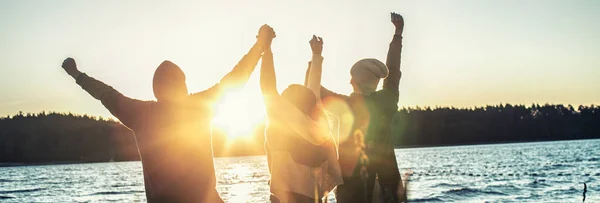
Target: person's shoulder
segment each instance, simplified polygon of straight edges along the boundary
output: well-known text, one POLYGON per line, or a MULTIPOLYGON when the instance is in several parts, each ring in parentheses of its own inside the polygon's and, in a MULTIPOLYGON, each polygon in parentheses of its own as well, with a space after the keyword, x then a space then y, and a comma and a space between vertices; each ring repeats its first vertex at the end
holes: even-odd
POLYGON ((154 100, 145 100, 133 99, 129 98, 129 101, 132 102, 129 108, 134 108, 139 111, 140 110, 147 110, 158 104, 158 102, 154 100))
POLYGON ((378 103, 386 103, 391 102, 395 105, 398 105, 392 101, 396 101, 398 100, 397 96, 394 92, 387 89, 381 89, 369 95, 370 99, 378 103))
POLYGON ((370 98, 377 99, 383 99, 394 95, 392 93, 390 90, 386 89, 379 89, 381 90, 376 91, 369 95, 370 98))

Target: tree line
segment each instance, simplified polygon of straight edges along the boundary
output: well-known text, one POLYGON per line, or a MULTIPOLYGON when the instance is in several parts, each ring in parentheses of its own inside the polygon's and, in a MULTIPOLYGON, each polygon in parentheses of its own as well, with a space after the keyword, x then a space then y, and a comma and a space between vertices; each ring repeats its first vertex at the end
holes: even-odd
POLYGON ((540 105, 535 103, 530 106, 520 105, 502 104, 500 105, 470 108, 458 108, 446 107, 432 109, 428 107, 424 108, 402 108, 395 116, 393 123, 393 134, 395 146, 429 146, 475 144, 506 142, 544 141, 557 140, 586 139, 600 138, 600 107, 594 105, 577 107, 551 104, 540 105))
MULTIPOLYGON (((493 143, 583 139, 600 138, 600 107, 594 105, 574 107, 570 105, 534 104, 530 106, 502 104, 491 106, 468 108, 440 107, 434 108, 429 107, 401 108, 395 116, 392 127, 394 146, 399 147, 455 145, 493 143)), ((132 132, 115 120, 86 115, 76 115, 69 113, 42 112, 35 114, 19 114, 0 118, 0 163, 94 162, 139 160, 137 146, 132 132)), ((227 156, 260 155, 264 154, 264 124, 260 124, 248 137, 232 140, 228 140, 224 132, 217 129, 213 131, 213 146, 215 156, 227 156)))

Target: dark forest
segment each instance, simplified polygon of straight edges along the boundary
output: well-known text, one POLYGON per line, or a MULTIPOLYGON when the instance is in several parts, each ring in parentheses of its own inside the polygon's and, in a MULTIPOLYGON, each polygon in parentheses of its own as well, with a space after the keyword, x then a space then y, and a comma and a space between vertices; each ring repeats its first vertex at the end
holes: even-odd
MULTIPOLYGON (((427 107, 403 108, 398 111, 393 122, 393 140, 396 147, 438 146, 514 142, 584 139, 600 138, 600 107, 592 105, 578 107, 548 104, 542 105, 534 104, 530 106, 505 104, 500 105, 470 108, 457 108, 447 107, 433 108, 427 107)), ((37 163, 71 163, 139 160, 135 138, 132 132, 117 121, 93 116, 43 112, 35 114, 20 114, 0 118, 0 163, 22 164, 37 163)), ((215 156, 231 156, 260 155, 264 153, 263 124, 256 127, 252 135, 242 139, 228 140, 226 135, 218 130, 213 131, 213 146, 215 156)))

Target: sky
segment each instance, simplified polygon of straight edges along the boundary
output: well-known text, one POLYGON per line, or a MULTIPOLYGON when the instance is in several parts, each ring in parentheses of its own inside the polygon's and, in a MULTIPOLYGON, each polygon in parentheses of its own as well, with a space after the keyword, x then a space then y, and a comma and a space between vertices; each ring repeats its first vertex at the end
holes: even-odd
MULTIPOLYGON (((59 66, 65 57, 75 58, 81 71, 108 84, 129 97, 153 101, 152 80, 154 70, 164 60, 171 60, 185 71, 189 93, 201 91, 213 85, 232 68, 253 44, 259 27, 267 22, 278 33, 273 45, 279 91, 293 83, 302 83, 307 64, 311 54, 308 42, 314 33, 324 38, 323 86, 346 95, 351 92, 349 69, 360 58, 374 57, 384 61, 394 30, 388 13, 397 12, 405 17, 402 63, 403 78, 400 83, 400 107, 429 106, 447 106, 468 107, 502 103, 523 104, 539 103, 586 104, 600 104, 600 1, 592 0, 565 1, 561 0, 458 0, 448 1, 426 0, 418 1, 396 0, 368 1, 353 0, 339 1, 251 1, 237 0, 215 1, 91 1, 69 0, 47 1, 0 1, 0 116, 13 115, 20 111, 27 112, 51 111, 110 116, 107 110, 78 86, 59 66)), ((262 114, 264 110, 258 83, 259 70, 255 72, 242 92, 225 100, 248 114, 262 114)))

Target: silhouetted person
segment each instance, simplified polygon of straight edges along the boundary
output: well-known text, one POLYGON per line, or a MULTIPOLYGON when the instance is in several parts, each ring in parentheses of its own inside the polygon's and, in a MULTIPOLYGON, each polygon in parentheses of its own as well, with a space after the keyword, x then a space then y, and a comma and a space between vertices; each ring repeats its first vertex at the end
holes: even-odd
POLYGON ((135 133, 137 143, 142 161, 147 202, 223 202, 216 190, 216 182, 211 143, 211 129, 210 125, 213 114, 213 105, 228 88, 241 86, 245 84, 261 56, 263 49, 262 43, 268 40, 264 33, 266 25, 260 29, 257 42, 233 69, 219 83, 204 91, 188 95, 185 75, 179 67, 170 61, 163 61, 155 71, 153 82, 153 90, 157 101, 144 101, 128 98, 109 86, 79 71, 73 58, 68 58, 63 62, 62 66, 67 73, 76 79, 77 83, 92 96, 100 101, 110 112, 135 133))
MULTIPOLYGON (((321 87, 321 98, 327 103, 332 100, 342 101, 350 106, 354 119, 352 126, 351 135, 340 135, 350 137, 346 139, 340 139, 340 165, 344 177, 343 184, 338 186, 336 194, 337 202, 341 203, 358 202, 371 202, 373 198, 373 188, 377 178, 387 202, 399 202, 397 193, 401 180, 391 136, 391 122, 398 109, 399 93, 399 81, 401 76, 400 67, 400 61, 402 46, 402 36, 404 21, 401 15, 392 12, 391 20, 396 29, 388 52, 386 65, 376 59, 361 59, 353 65, 350 72, 352 77, 351 82, 354 92, 349 96, 338 94, 321 87), (365 152, 369 163, 361 161, 362 153, 356 148, 362 148, 354 140, 364 139, 365 152), (384 77, 383 90, 376 91, 379 81, 384 77), (363 134, 364 137, 356 138, 357 134, 363 134)), ((333 113, 342 114, 333 109, 333 113)), ((407 197, 399 197, 404 200, 407 197)))
POLYGON ((323 59, 321 55, 322 47, 322 40, 314 36, 310 42, 313 53, 313 71, 308 76, 308 83, 307 87, 300 85, 291 85, 279 95, 277 91, 273 60, 270 44, 266 44, 265 51, 261 65, 261 72, 260 81, 268 117, 268 124, 265 131, 267 156, 271 175, 270 185, 271 197, 271 202, 300 203, 314 203, 316 198, 320 203, 323 196, 341 182, 341 173, 337 159, 337 151, 335 142, 330 130, 329 121, 320 105, 320 100, 315 94, 319 94, 320 89, 321 67, 323 59))

